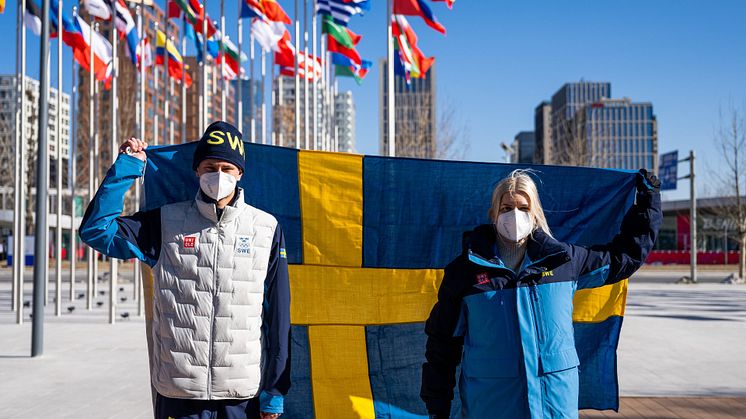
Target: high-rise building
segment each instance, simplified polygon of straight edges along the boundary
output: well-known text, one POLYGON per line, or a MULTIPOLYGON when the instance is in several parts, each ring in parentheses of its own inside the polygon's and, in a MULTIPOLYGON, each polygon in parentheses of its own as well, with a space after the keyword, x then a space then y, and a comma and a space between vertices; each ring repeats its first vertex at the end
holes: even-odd
POLYGON ((604 82, 582 82, 564 84, 552 97, 551 104, 544 102, 535 109, 536 157, 543 159, 536 161, 543 163, 637 170, 642 167, 654 172, 657 172, 657 125, 651 102, 636 103, 627 98, 621 99, 611 99, 611 84, 604 82), (547 130, 548 125, 552 128, 547 130))
MULTIPOLYGON (((208 125, 213 122, 223 120, 235 126, 236 120, 235 87, 233 83, 226 83, 227 88, 225 96, 226 100, 225 107, 225 118, 222 118, 221 92, 223 87, 220 76, 220 66, 209 61, 206 65, 206 79, 207 99, 206 120, 208 125)), ((184 57, 188 73, 194 82, 187 91, 186 100, 186 141, 194 141, 199 139, 203 133, 200 129, 200 106, 201 88, 200 84, 202 68, 196 57, 184 57)), ((248 136, 244 135, 245 140, 249 140, 248 136)), ((245 126, 242 134, 246 133, 245 126)))
MULTIPOLYGON (((240 84, 240 92, 242 107, 240 116, 242 125, 242 133, 245 140, 250 141, 252 133, 251 124, 252 114, 255 116, 254 121, 254 137, 252 141, 255 141, 260 138, 262 130, 262 122, 260 113, 261 109, 261 85, 260 80, 240 79, 231 81, 232 88, 237 96, 240 84)), ((237 99, 234 104, 236 115, 238 115, 238 103, 237 99)))
POLYGON ((535 143, 535 136, 533 131, 521 131, 514 137, 514 147, 518 148, 514 151, 516 163, 521 163, 530 164, 534 163, 535 143))
MULTIPOLYGON (((17 108, 20 102, 18 98, 17 75, 0 75, 0 187, 12 187, 14 180, 15 155, 17 151, 15 147, 17 108)), ((70 154, 71 125, 70 116, 70 96, 62 92, 61 101, 62 105, 60 118, 61 124, 61 137, 57 139, 57 89, 50 86, 49 91, 48 126, 48 140, 50 185, 56 185, 57 167, 57 147, 61 149, 63 186, 68 187, 68 165, 70 154)), ((38 102, 40 91, 40 82, 27 76, 25 80, 25 133, 22 143, 25 147, 24 153, 27 158, 27 178, 31 184, 35 182, 35 163, 37 154, 38 136, 38 102)))
POLYGON ((657 174, 657 157, 658 153, 657 134, 657 123, 652 104, 648 102, 636 103, 627 98, 623 99, 602 99, 586 106, 576 114, 583 137, 587 139, 588 154, 590 158, 590 165, 594 167, 615 168, 635 170, 644 168, 657 174))
MULTIPOLYGON (((436 154, 436 78, 435 65, 432 65, 424 78, 413 78, 409 82, 403 77, 398 75, 394 76, 395 126, 395 151, 397 156, 425 158, 434 158, 436 154)), ((381 59, 379 63, 379 115, 380 126, 379 154, 388 155, 388 78, 386 59, 381 59)))
POLYGON ((559 164, 580 165, 586 165, 587 155, 583 152, 586 143, 580 134, 580 128, 577 121, 574 117, 576 112, 592 102, 611 97, 611 87, 609 82, 591 82, 581 81, 564 84, 551 98, 551 121, 552 161, 559 164))
MULTIPOLYGON (((101 83, 97 83, 98 93, 93 95, 93 101, 89 89, 89 72, 79 67, 78 78, 77 134, 79 143, 77 158, 77 185, 88 185, 88 149, 98 139, 98 176, 102 176, 112 163, 111 117, 111 90, 106 90, 101 83), (94 108, 94 132, 96 137, 89 139, 89 113, 90 103, 94 108)), ((170 78, 166 80, 163 66, 154 65, 145 69, 144 76, 145 139, 149 144, 179 143, 183 141, 181 133, 181 87, 179 82, 170 78), (167 85, 169 89, 169 101, 168 116, 164 108, 167 85), (158 72, 158 83, 155 85, 155 72, 158 72), (166 130, 164 139, 164 126, 166 130)), ((117 115, 118 123, 117 137, 113 143, 118 144, 128 137, 140 137, 138 124, 139 70, 131 61, 128 55, 126 41, 122 38, 118 42, 118 111, 117 115)), ((179 39, 180 25, 174 20, 170 20, 166 31, 164 11, 155 2, 152 7, 141 7, 143 27, 155 53, 156 27, 175 39, 179 39)), ((101 34, 110 39, 110 22, 102 21, 99 28, 101 34)), ((134 5, 128 2, 133 18, 137 19, 134 5)), ((87 21, 92 20, 83 9, 82 14, 87 21)), ((188 91, 197 90, 199 85, 195 83, 188 91)))
MULTIPOLYGON (((273 80, 272 98, 267 100, 267 106, 272 105, 272 123, 274 134, 273 144, 296 148, 305 148, 305 92, 301 78, 299 96, 300 108, 300 144, 295 143, 295 86, 293 77, 279 76, 273 80)), ((332 125, 330 116, 333 111, 334 104, 327 100, 330 91, 320 79, 317 83, 317 95, 315 117, 312 110, 309 115, 309 149, 322 149, 327 139, 333 139, 332 125), (313 146, 313 137, 314 123, 317 124, 317 144, 313 146)), ((309 109, 313 110, 313 84, 309 81, 309 109)))
POLYGON ((337 138, 337 142, 338 146, 337 150, 341 152, 355 152, 355 120, 356 112, 352 92, 350 91, 338 92, 335 98, 335 112, 334 117, 336 130, 335 134, 337 138))
POLYGON ((534 163, 541 164, 551 164, 551 146, 552 142, 551 129, 551 105, 548 101, 544 101, 535 108, 534 117, 535 148, 534 159, 534 163))

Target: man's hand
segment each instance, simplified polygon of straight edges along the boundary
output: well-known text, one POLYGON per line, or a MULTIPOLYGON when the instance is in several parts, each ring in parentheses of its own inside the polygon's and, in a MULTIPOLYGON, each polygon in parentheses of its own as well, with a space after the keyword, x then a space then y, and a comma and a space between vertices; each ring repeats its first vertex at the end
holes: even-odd
POLYGON ((261 419, 275 419, 279 418, 280 414, 274 413, 272 413, 260 412, 260 415, 261 419))
POLYGON ((143 161, 146 161, 147 157, 144 150, 148 147, 148 144, 142 140, 132 137, 121 145, 119 150, 120 154, 127 154, 135 157, 143 161))

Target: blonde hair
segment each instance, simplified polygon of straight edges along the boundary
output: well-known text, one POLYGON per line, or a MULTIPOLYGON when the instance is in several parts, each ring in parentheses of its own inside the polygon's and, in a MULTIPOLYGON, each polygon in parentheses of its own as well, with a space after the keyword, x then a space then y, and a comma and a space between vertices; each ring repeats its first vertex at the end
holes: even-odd
POLYGON ((491 207, 488 214, 493 223, 496 223, 499 212, 501 200, 504 194, 508 193, 513 194, 518 193, 522 193, 526 195, 529 201, 529 213, 533 218, 535 229, 540 228, 551 237, 552 235, 546 219, 535 182, 528 174, 534 172, 529 169, 516 169, 505 178, 498 183, 492 194, 491 207))

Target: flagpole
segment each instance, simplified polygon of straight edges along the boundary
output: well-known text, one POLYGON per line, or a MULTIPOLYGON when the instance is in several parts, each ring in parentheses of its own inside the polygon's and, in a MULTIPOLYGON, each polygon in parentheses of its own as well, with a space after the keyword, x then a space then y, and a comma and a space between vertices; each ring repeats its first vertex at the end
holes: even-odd
POLYGON ((391 157, 396 156, 395 133, 395 117, 394 78, 394 51, 392 26, 393 8, 393 0, 387 0, 387 89, 387 115, 388 123, 387 130, 388 146, 387 155, 391 157))
MULTIPOLYGON (((70 238, 70 247, 69 245, 70 261, 69 274, 70 278, 69 301, 73 302, 75 298, 75 281, 77 249, 76 241, 75 212, 75 192, 77 165, 77 150, 78 144, 76 115, 77 111, 77 75, 75 71, 76 62, 75 59, 71 59, 72 95, 70 108, 71 132, 71 148, 69 156, 70 161, 71 173, 69 179, 71 211, 70 238)), ((77 6, 73 6, 73 20, 77 22, 77 6)))
POLYGON ((206 105, 206 98, 207 92, 206 88, 207 78, 206 73, 207 53, 207 14, 206 12, 207 0, 204 0, 204 5, 201 5, 202 9, 202 58, 200 63, 201 71, 200 80, 201 78, 200 95, 200 111, 199 132, 202 133, 205 128, 207 110, 206 105))
POLYGON ((242 0, 237 1, 238 7, 237 20, 238 46, 239 66, 239 70, 237 86, 237 98, 236 115, 237 125, 239 132, 243 133, 243 112, 242 87, 244 79, 241 73, 242 66, 240 65, 242 53, 243 27, 242 23, 241 10, 242 0))
POLYGON ((40 47, 40 91, 38 103, 38 143, 36 167, 36 198, 35 239, 33 306, 31 357, 35 357, 42 354, 43 350, 44 300, 45 285, 47 281, 45 264, 47 259, 41 255, 48 254, 47 244, 45 240, 47 236, 44 231, 47 225, 48 205, 48 174, 47 170, 48 152, 48 98, 49 76, 48 66, 50 27, 50 0, 42 0, 42 29, 40 47))
MULTIPOLYGON (((159 116, 157 112, 159 81, 158 66, 154 62, 153 67, 154 89, 155 90, 154 99, 155 100, 154 109, 153 140, 154 146, 159 144, 158 138, 158 134, 159 116)), ((156 35, 156 48, 157 44, 159 22, 155 21, 154 24, 154 32, 156 35)), ((164 114, 164 118, 166 117, 164 114)))
POLYGON ((320 107, 320 115, 316 118, 316 122, 322 121, 318 125, 318 149, 325 151, 325 129, 324 124, 327 119, 325 106, 326 104, 326 96, 324 91, 326 80, 325 68, 326 58, 324 54, 324 38, 323 35, 319 37, 319 57, 323 57, 321 63, 321 67, 320 82, 317 88, 321 94, 320 107))
POLYGON ((312 83, 312 89, 313 93, 312 104, 313 130, 312 138, 313 140, 313 149, 316 150, 319 148, 318 143, 318 129, 317 104, 318 84, 316 74, 317 40, 317 23, 316 4, 316 0, 312 0, 312 7, 312 55, 313 73, 314 77, 312 83))
MULTIPOLYGON (((256 142, 256 117, 255 94, 256 96, 255 87, 255 74, 254 70, 255 64, 255 43, 253 33, 250 36, 250 78, 251 80, 249 88, 250 94, 250 100, 249 107, 250 105, 251 123, 251 142, 256 142)), ((254 25, 253 21, 251 24, 254 25)))
POLYGON ((165 95, 163 106, 164 113, 163 118, 164 127, 163 128, 163 144, 170 143, 170 141, 168 134, 168 129, 170 118, 169 119, 170 86, 169 61, 169 50, 168 46, 170 41, 169 36, 169 23, 168 12, 166 12, 164 26, 165 37, 163 59, 163 65, 164 97, 165 95))
MULTIPOLYGON (((113 14, 111 23, 112 47, 112 59, 113 65, 112 76, 111 99, 111 152, 112 164, 116 161, 117 155, 118 120, 117 118, 118 114, 117 110, 118 102, 117 92, 118 64, 118 33, 115 21, 115 17, 113 14)), ((109 282, 110 286, 109 295, 109 323, 114 324, 116 320, 117 295, 118 265, 116 258, 110 257, 110 277, 109 282)))
POLYGON ((269 74, 270 104, 267 108, 267 115, 265 123, 268 121, 272 121, 271 128, 271 137, 270 135, 272 145, 277 145, 276 131, 275 129, 273 117, 275 106, 275 97, 273 85, 274 83, 274 71, 275 65, 274 52, 270 50, 269 59, 269 64, 268 68, 269 74))
POLYGON ((262 144, 267 144, 266 112, 266 53, 262 47, 261 54, 261 119, 262 127, 261 138, 262 144))
POLYGON ((308 67, 308 19, 307 14, 308 4, 308 0, 303 0, 304 5, 303 20, 304 18, 303 27, 303 32, 304 40, 303 38, 304 52, 304 74, 303 78, 304 106, 303 114, 304 118, 304 147, 307 151, 310 149, 309 104, 308 67))
MULTIPOLYGON (((18 228, 18 204, 20 200, 19 187, 19 165, 20 161, 18 155, 20 141, 19 140, 21 134, 18 129, 20 120, 18 112, 18 108, 20 77, 20 35, 21 27, 23 24, 21 2, 19 0, 17 5, 16 28, 16 65, 15 72, 16 106, 14 110, 14 164, 13 209, 13 234, 14 238, 13 245, 13 252, 14 256, 11 286, 11 310, 16 312, 18 304, 16 292, 18 285, 18 278, 16 268, 18 261, 18 253, 15 252, 19 229, 18 228)), ((11 252, 9 247, 8 252, 11 252)))
MULTIPOLYGON (((139 34, 140 54, 138 61, 139 66, 138 89, 138 123, 139 139, 145 141, 145 96, 144 87, 145 83, 144 60, 146 55, 145 50, 145 38, 143 29, 142 14, 142 5, 137 5, 136 10, 138 19, 137 24, 137 29, 139 34)), ((142 280, 139 259, 135 258, 133 266, 133 297, 138 307, 137 315, 142 316, 143 307, 142 300, 142 280)), ((135 182, 135 211, 140 211, 140 202, 141 188, 139 182, 135 182)), ((182 133, 184 120, 182 118, 182 133)))
MULTIPOLYGON (((224 0, 220 0, 220 26, 223 31, 221 39, 221 57, 220 66, 221 96, 221 120, 226 121, 226 93, 227 87, 224 69, 225 61, 224 54, 225 56, 225 42, 222 38, 229 39, 225 30, 224 0)), ((240 55, 238 59, 239 67, 239 74, 240 72, 240 55)))
MULTIPOLYGON (((95 176, 94 165, 95 146, 94 137, 94 102, 95 88, 93 48, 94 40, 94 22, 91 21, 89 27, 89 41, 91 45, 89 49, 89 99, 88 108, 89 112, 88 149, 88 171, 89 175, 88 184, 88 194, 89 202, 93 201, 95 176)), ((88 247, 87 254, 87 260, 86 305, 88 310, 92 310, 93 295, 95 292, 94 286, 95 282, 94 267, 96 260, 95 250, 91 247, 88 247)))
POLYGON ((186 31, 187 27, 186 18, 186 14, 182 12, 182 24, 181 51, 182 61, 181 84, 181 127, 180 133, 181 143, 187 142, 186 135, 186 93, 187 95, 185 82, 186 80, 186 59, 185 61, 186 53, 186 31))
MULTIPOLYGON (((274 119, 274 113, 275 109, 273 109, 273 130, 278 132, 278 146, 284 146, 284 98, 283 82, 284 76, 278 71, 277 81, 278 85, 277 94, 277 99, 278 105, 277 110, 279 110, 279 117, 274 119), (276 130, 275 126, 275 122, 277 122, 278 126, 276 130)), ((274 65, 272 70, 274 71, 274 65)), ((274 73, 273 74, 273 80, 274 78, 274 73)))
MULTIPOLYGON (((98 117, 95 121, 94 136, 94 153, 92 159, 94 170, 94 181, 93 185, 99 185, 100 177, 100 160, 97 158, 100 153, 100 120, 98 117)), ((99 253, 94 250, 93 277, 93 294, 94 298, 98 291, 99 272, 98 257, 99 253)), ((99 115, 101 97, 99 96, 100 86, 97 82, 94 85, 95 92, 94 101, 94 113, 92 113, 91 120, 93 120, 93 115, 99 115)), ((98 22, 96 22, 95 32, 99 32, 100 27, 98 22)), ((94 192, 91 192, 91 201, 94 196, 94 192)))
POLYGON ((61 311, 62 261, 62 227, 61 223, 62 213, 62 155, 61 148, 62 144, 61 135, 61 127, 62 123, 61 119, 62 91, 62 39, 64 31, 64 26, 62 23, 62 10, 63 0, 58 0, 57 9, 58 22, 57 35, 57 85, 56 108, 55 118, 56 120, 56 130, 55 134, 56 144, 56 195, 55 258, 55 314, 57 317, 61 316, 61 311))
POLYGON ((299 0, 295 0, 295 49, 294 53, 295 57, 294 65, 295 75, 294 73, 295 81, 294 91, 295 113, 295 148, 300 148, 300 91, 299 64, 300 33, 299 10, 299 0))
POLYGON ((14 230, 14 251, 13 270, 15 289, 16 324, 23 324, 23 297, 25 266, 25 227, 26 219, 25 214, 27 197, 24 193, 26 182, 26 144, 25 140, 26 134, 26 114, 25 110, 26 100, 25 84, 26 62, 26 29, 22 19, 26 6, 26 0, 21 0, 18 12, 18 22, 20 33, 20 46, 19 50, 20 60, 20 72, 16 80, 17 92, 16 102, 19 109, 17 109, 18 123, 15 152, 16 172, 14 193, 15 199, 15 217, 17 223, 14 230))

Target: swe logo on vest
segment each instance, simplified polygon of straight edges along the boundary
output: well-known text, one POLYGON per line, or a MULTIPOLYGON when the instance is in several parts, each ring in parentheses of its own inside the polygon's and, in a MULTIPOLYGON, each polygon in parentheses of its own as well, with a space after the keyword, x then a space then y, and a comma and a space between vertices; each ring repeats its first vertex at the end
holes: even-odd
POLYGON ((241 256, 250 256, 252 248, 251 247, 251 238, 248 236, 236 236, 236 245, 235 249, 236 255, 241 256))

